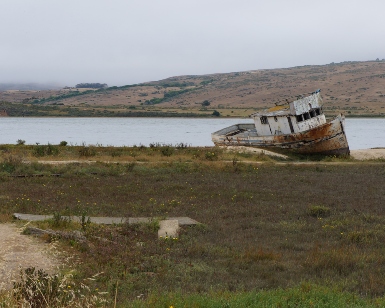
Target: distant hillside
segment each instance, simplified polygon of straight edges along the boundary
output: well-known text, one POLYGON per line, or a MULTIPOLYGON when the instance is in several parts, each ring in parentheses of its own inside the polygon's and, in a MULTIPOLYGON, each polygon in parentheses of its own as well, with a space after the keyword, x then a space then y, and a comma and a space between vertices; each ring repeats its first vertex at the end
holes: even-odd
POLYGON ((160 112, 167 109, 167 112, 185 113, 195 109, 195 113, 209 114, 218 109, 221 115, 232 116, 244 116, 255 110, 269 107, 277 102, 295 98, 298 94, 305 94, 321 88, 327 113, 333 114, 338 112, 342 112, 349 116, 385 116, 385 61, 368 61, 366 62, 347 62, 316 66, 310 65, 290 68, 227 73, 223 74, 197 75, 171 77, 163 80, 134 85, 119 87, 111 87, 104 89, 64 89, 57 91, 50 91, 30 92, 26 91, 12 92, 0 92, 0 101, 32 103, 47 106, 51 105, 81 108, 82 112, 89 110, 104 112, 108 109, 116 114, 127 114, 134 111, 142 113, 147 111, 160 112))
POLYGON ((61 88, 61 86, 50 84, 29 83, 0 83, 0 91, 15 90, 27 91, 46 90, 57 90, 61 88))

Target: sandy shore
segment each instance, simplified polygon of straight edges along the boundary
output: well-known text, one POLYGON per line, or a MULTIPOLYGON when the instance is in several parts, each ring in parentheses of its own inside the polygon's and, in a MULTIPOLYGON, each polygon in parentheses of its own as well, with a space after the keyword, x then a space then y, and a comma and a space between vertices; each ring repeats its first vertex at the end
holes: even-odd
MULTIPOLYGON (((359 160, 385 159, 385 148, 374 148, 370 149, 367 149, 351 150, 350 153, 353 158, 359 160)), ((240 152, 254 153, 257 154, 262 153, 266 155, 274 156, 283 158, 287 158, 287 156, 280 154, 275 153, 264 149, 255 148, 251 147, 239 146, 229 146, 225 148, 229 151, 240 152)))
POLYGON ((385 159, 385 148, 374 148, 372 149, 367 149, 351 150, 351 155, 354 159, 361 160, 380 159, 385 159))
POLYGON ((252 147, 242 146, 225 146, 224 149, 230 152, 248 153, 257 154, 263 154, 271 156, 280 157, 285 159, 288 158, 286 155, 281 154, 270 151, 269 150, 252 147))

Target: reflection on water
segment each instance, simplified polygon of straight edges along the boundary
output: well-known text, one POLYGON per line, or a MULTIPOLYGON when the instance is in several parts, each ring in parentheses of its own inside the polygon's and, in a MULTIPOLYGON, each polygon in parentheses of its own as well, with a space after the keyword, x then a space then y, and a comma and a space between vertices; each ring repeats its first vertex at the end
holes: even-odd
MULTIPOLYGON (((45 118, 23 118, 5 117, 0 119, 0 127, 1 131, 0 144, 15 144, 18 139, 25 140, 27 144, 48 144, 46 143, 57 144, 64 140, 73 145, 88 144, 110 145, 117 146, 148 145, 152 143, 159 143, 172 144, 183 143, 195 146, 212 146, 211 133, 225 127, 238 123, 251 123, 252 119, 238 119, 230 118, 219 119, 207 118, 203 119, 193 118, 45 118)), ((346 131, 349 144, 351 149, 358 149, 376 147, 385 147, 385 119, 357 118, 346 120, 346 131)))

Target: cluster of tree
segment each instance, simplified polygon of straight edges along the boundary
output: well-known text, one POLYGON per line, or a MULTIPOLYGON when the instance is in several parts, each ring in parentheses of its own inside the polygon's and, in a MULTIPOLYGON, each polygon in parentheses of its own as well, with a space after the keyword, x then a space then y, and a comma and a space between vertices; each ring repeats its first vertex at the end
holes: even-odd
POLYGON ((183 89, 185 90, 173 91, 169 91, 164 93, 164 97, 162 98, 155 98, 148 100, 146 100, 144 104, 147 105, 151 105, 158 104, 164 102, 173 97, 189 92, 194 90, 196 89, 183 89))
POLYGON ((168 82, 160 83, 161 86, 166 88, 169 87, 178 87, 180 88, 190 86, 195 86, 195 83, 193 82, 187 82, 183 81, 185 82, 168 82))
POLYGON ((164 99, 169 98, 180 95, 184 93, 186 93, 190 91, 189 89, 184 89, 186 90, 173 91, 169 91, 165 93, 164 94, 164 99))
MULTIPOLYGON (((63 99, 71 98, 71 97, 84 95, 97 92, 98 91, 103 92, 107 90, 118 90, 125 89, 133 87, 140 86, 140 84, 129 85, 118 87, 117 86, 107 87, 107 84, 102 84, 106 86, 105 87, 97 89, 98 90, 75 91, 70 91, 70 92, 55 96, 52 96, 48 98, 42 98, 29 101, 35 104, 39 103, 43 103, 51 101, 55 101, 63 99)), ((75 87, 80 88, 77 86, 82 85, 86 85, 83 87, 88 88, 90 88, 91 83, 81 83, 83 84, 79 84, 75 87)))
POLYGON ((76 85, 76 88, 97 88, 95 89, 107 88, 108 86, 105 82, 104 84, 98 83, 81 83, 76 85))
POLYGON ((209 79, 211 80, 205 80, 201 82, 200 81, 200 85, 204 85, 203 86, 207 85, 215 80, 213 79, 209 79))
POLYGON ((94 93, 94 90, 88 90, 83 92, 75 91, 71 92, 55 96, 51 96, 47 98, 36 99, 30 102, 34 103, 32 104, 44 103, 52 101, 57 101, 59 100, 73 97, 87 94, 92 93, 94 93))

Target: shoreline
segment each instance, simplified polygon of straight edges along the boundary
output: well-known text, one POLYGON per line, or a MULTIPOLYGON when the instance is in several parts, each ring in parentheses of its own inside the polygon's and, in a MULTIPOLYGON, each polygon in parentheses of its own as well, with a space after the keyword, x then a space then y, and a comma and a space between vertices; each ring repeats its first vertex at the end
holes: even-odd
MULTIPOLYGON (((367 160, 380 159, 385 159, 385 147, 383 148, 372 148, 366 149, 350 150, 350 156, 354 159, 363 161, 367 160)), ((228 146, 227 151, 247 152, 247 153, 262 154, 262 153, 270 156, 274 156, 283 158, 287 158, 287 156, 283 154, 279 154, 265 149, 251 147, 239 146, 228 146)))
POLYGON ((385 159, 385 148, 372 148, 368 149, 364 149, 352 150, 351 149, 350 154, 354 159, 361 160, 381 159, 385 159))

